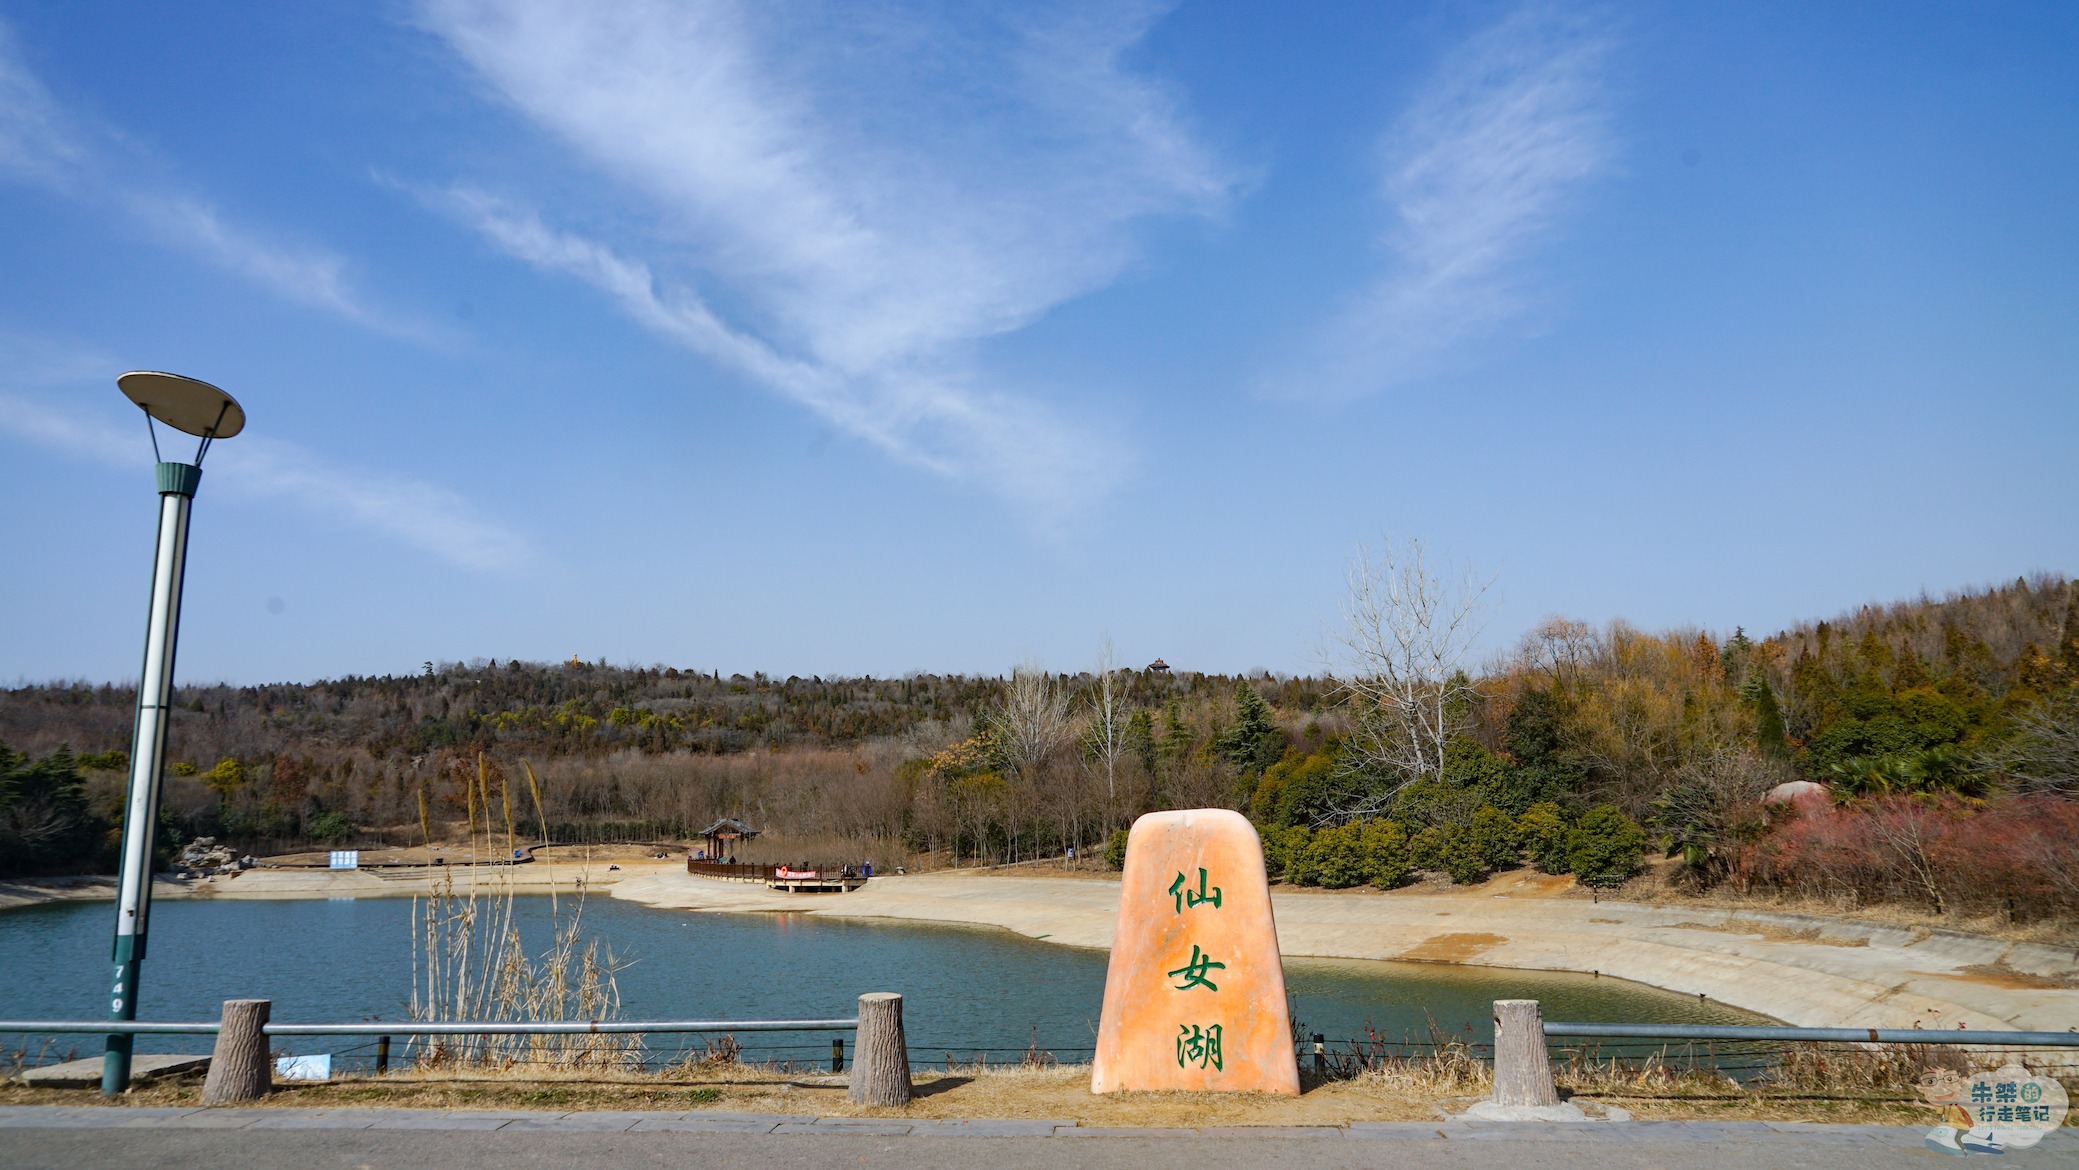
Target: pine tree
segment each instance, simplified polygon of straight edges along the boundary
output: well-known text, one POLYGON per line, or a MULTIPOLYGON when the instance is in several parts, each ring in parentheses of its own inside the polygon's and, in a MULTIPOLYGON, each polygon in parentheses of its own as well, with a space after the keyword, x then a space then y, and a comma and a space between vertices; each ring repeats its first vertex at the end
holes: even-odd
POLYGON ((1157 751, 1152 718, 1147 708, 1136 708, 1129 718, 1125 733, 1128 754, 1140 763, 1144 771, 1152 775, 1156 766, 1157 751))
POLYGON ((1165 707, 1163 735, 1156 751, 1157 760, 1167 768, 1173 769, 1187 763, 1197 743, 1197 735, 1191 724, 1184 719, 1177 704, 1174 700, 1165 707))
POLYGON ((1738 690, 1742 698, 1753 706, 1756 717, 1756 733, 1757 745, 1764 754, 1780 756, 1788 754, 1787 731, 1780 707, 1767 680, 1759 671, 1748 677, 1738 690))
POLYGON ((1285 748, 1285 735, 1274 719, 1272 710, 1253 685, 1244 680, 1236 684, 1237 719, 1235 725, 1215 739, 1214 748, 1229 762, 1246 772, 1259 773, 1281 757, 1285 748))

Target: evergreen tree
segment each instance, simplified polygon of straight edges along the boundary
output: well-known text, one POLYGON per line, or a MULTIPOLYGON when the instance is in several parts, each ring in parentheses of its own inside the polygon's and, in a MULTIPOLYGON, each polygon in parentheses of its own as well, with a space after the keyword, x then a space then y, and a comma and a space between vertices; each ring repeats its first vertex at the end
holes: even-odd
POLYGON ((1737 688, 1744 682, 1755 644, 1744 632, 1744 627, 1740 626, 1726 643, 1721 656, 1722 673, 1726 684, 1737 688))
POLYGON ((1521 694, 1503 724, 1503 747, 1514 762, 1509 790, 1512 795, 1502 804, 1516 814, 1539 802, 1566 800, 1586 781, 1586 768, 1563 748, 1564 717, 1560 702, 1551 690, 1528 690, 1521 694))
POLYGON ((1763 674, 1755 672, 1740 685, 1739 694, 1755 711, 1757 747, 1766 755, 1783 756, 1789 753, 1784 719, 1771 687, 1763 674))
POLYGON ((99 846, 107 826, 91 810, 76 763, 65 747, 38 761, 0 746, 0 876, 66 872, 90 872, 99 862, 99 846))
POLYGON ((1138 761, 1145 772, 1153 774, 1156 764, 1157 751, 1152 718, 1147 708, 1136 708, 1129 718, 1124 735, 1128 756, 1138 761))
POLYGON ((1175 769, 1188 762, 1196 745, 1197 737, 1193 728, 1183 717, 1177 703, 1173 701, 1165 707, 1163 735, 1156 752, 1157 758, 1165 768, 1175 769))
POLYGON ((1245 680, 1238 683, 1236 689, 1237 718, 1235 724, 1215 739, 1214 747, 1225 760, 1246 772, 1260 773, 1283 756, 1286 744, 1284 732, 1273 719, 1272 710, 1253 685, 1245 680))

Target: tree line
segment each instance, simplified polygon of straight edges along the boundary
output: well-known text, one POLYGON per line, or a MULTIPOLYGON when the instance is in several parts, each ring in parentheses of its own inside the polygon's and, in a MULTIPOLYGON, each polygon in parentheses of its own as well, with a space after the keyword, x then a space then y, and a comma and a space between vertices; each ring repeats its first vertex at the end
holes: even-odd
MULTIPOLYGON (((677 668, 511 662, 429 663, 417 674, 265 686, 181 688, 173 721, 162 839, 215 834, 256 852, 309 844, 416 840, 427 823, 461 819, 478 759, 531 764, 540 779, 542 828, 558 838, 684 837, 719 816, 740 816, 773 834, 772 848, 929 865, 1000 864, 1106 851, 1138 814, 1162 808, 1240 808, 1260 826, 1272 870, 1297 884, 1392 886, 1427 871, 1462 882, 1523 864, 1597 885, 1620 883, 1663 852, 1683 885, 2037 917, 2079 912, 2070 820, 2079 791, 2079 588, 2057 576, 1867 608, 1760 638, 1549 619, 1485 662, 1470 659, 1486 584, 1407 545, 1385 547, 1354 562, 1340 659, 1315 677, 1241 676, 1118 667, 1105 649, 1091 669, 1065 674, 1027 663, 1005 677, 773 678, 677 668), (1766 805, 1769 791, 1799 778, 1826 786, 1823 801, 1766 805)), ((116 686, 57 683, 0 692, 0 867, 17 874, 106 865, 118 812, 134 693, 116 686)))

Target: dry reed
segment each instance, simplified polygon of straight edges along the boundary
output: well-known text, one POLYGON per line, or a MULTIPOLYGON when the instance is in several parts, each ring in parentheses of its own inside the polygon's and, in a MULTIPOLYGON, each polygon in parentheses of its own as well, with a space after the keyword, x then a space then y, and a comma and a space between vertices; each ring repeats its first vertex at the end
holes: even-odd
MULTIPOLYGON (((503 832, 505 863, 491 868, 496 877, 484 878, 485 865, 469 865, 462 884, 448 871, 427 898, 414 898, 412 911, 413 957, 411 1016, 420 1022, 606 1020, 620 1015, 617 966, 610 949, 582 935, 583 896, 560 900, 550 879, 550 945, 537 956, 530 956, 517 919, 513 862, 518 856, 511 783, 505 772, 479 754, 473 778, 465 775, 467 832, 472 857, 487 857, 503 832)), ((509 1067, 523 1062, 537 1067, 602 1069, 640 1066, 642 1047, 640 1036, 587 1034, 429 1037, 414 1040, 414 1056, 421 1067, 509 1067)), ((543 817, 539 785, 529 764, 524 766, 537 818, 543 817)))

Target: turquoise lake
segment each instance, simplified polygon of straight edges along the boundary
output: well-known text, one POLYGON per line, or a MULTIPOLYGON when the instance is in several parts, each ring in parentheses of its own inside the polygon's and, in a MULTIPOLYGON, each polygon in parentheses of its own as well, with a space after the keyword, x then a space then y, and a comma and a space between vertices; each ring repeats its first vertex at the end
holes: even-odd
MULTIPOLYGON (((862 991, 902 992, 913 1061, 1013 1060, 1034 1046, 1064 1062, 1086 1061, 1094 1044, 1107 958, 1104 952, 1058 946, 995 929, 830 920, 807 915, 699 913, 593 898, 583 908, 584 927, 614 951, 624 1018, 658 1020, 850 1017, 862 991)), ((140 1019, 213 1020, 225 998, 268 997, 278 1023, 407 1019, 411 977, 409 899, 166 902, 155 905, 141 991, 140 1019)), ((1489 1038, 1492 999, 1539 998, 1547 1018, 1596 1022, 1743 1023, 1760 1018, 1722 1005, 1611 978, 1452 965, 1287 958, 1286 977, 1301 1027, 1338 1043, 1373 1031, 1389 1040, 1425 1040, 1436 1031, 1483 1042, 1489 1038)), ((73 902, 0 911, 0 1017, 15 1019, 99 1019, 106 1013, 113 904, 73 902)), ((829 1035, 741 1035, 747 1053, 808 1064, 828 1060, 829 1035)), ((40 1040, 0 1035, 9 1052, 28 1046, 31 1059, 99 1052, 99 1038, 75 1035, 45 1049, 40 1040)), ((551 940, 547 897, 517 898, 522 935, 532 952, 551 940)), ((140 1051, 207 1050, 207 1037, 164 1037, 141 1041, 140 1051)), ((290 1052, 360 1051, 359 1041, 284 1039, 290 1052)), ((669 1049, 679 1041, 656 1036, 652 1044, 669 1049)))

